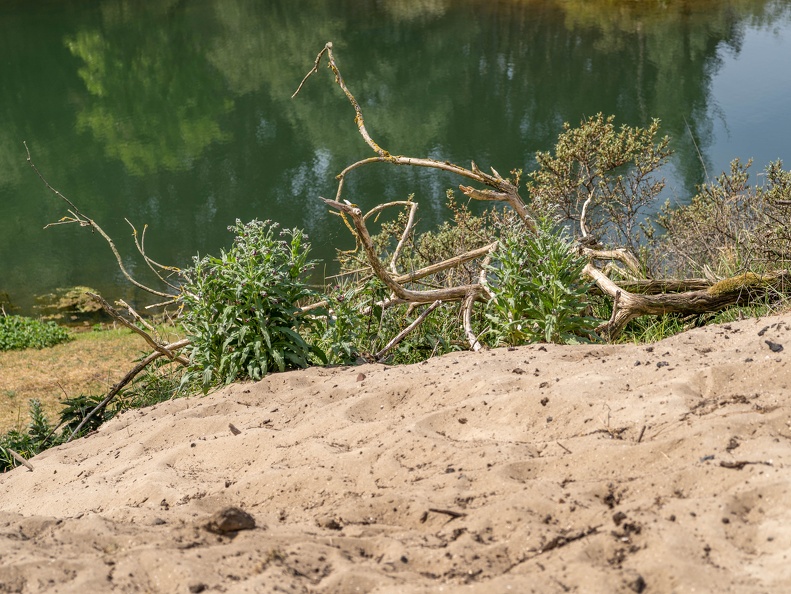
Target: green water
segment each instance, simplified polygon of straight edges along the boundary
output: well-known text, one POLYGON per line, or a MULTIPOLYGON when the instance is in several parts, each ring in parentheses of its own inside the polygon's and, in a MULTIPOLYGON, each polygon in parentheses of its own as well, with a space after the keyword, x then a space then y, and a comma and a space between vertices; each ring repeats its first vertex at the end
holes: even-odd
MULTIPOLYGON (((90 285, 109 298, 143 299, 121 276, 106 244, 96 235, 72 225, 42 228, 66 215, 66 205, 48 191, 25 162, 24 140, 45 177, 114 236, 128 268, 147 282, 151 279, 136 252, 125 218, 140 227, 147 223, 146 250, 157 261, 184 267, 194 254, 216 253, 231 240, 226 227, 237 219, 268 218, 309 231, 316 256, 330 261, 335 248, 352 244, 347 230, 316 198, 335 195, 334 175, 347 164, 372 154, 355 130, 352 110, 324 67, 295 100, 289 98, 326 41, 333 41, 344 77, 362 106, 371 135, 389 152, 492 165, 502 172, 518 167, 531 170, 535 151, 550 149, 563 123, 604 111, 633 126, 660 117, 675 149, 666 197, 683 202, 708 175, 717 175, 732 157, 755 158, 757 168, 778 157, 791 166, 791 68, 791 1, 637 1, 345 0, 5 1, 0 7, 0 287, 23 312, 30 312, 35 296, 61 286, 90 285)), ((427 170, 394 169, 378 164, 349 178, 345 197, 365 207, 415 193, 423 226, 433 225, 445 218, 444 189, 459 181, 427 170)))

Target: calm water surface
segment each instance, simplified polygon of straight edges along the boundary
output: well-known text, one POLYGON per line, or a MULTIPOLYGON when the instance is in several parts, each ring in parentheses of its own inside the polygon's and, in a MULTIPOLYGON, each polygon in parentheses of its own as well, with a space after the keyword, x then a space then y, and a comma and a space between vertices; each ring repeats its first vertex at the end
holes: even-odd
MULTIPOLYGON (((141 299, 121 278, 109 249, 98 236, 70 225, 42 228, 66 214, 64 204, 49 194, 26 163, 23 139, 46 178, 114 236, 129 268, 148 280, 124 219, 149 227, 146 248, 155 260, 184 267, 194 254, 216 253, 231 241, 226 228, 237 219, 268 218, 309 231, 316 256, 331 261, 334 248, 352 244, 347 231, 316 198, 334 194, 334 175, 352 161, 371 155, 353 126, 353 112, 324 68, 295 101, 289 98, 324 43, 332 39, 344 77, 362 105, 371 135, 390 152, 490 165, 503 172, 518 167, 531 170, 535 151, 551 149, 562 125, 599 112, 616 114, 619 122, 638 126, 660 117, 677 153, 667 171, 669 199, 685 201, 701 181, 722 171, 733 157, 754 158, 756 171, 777 157, 791 167, 791 1, 749 1, 431 0, 290 0, 4 1, 0 7, 0 286, 21 312, 29 312, 37 295, 62 286, 91 285, 110 298, 141 299)), ((459 181, 430 172, 374 166, 349 179, 345 197, 365 207, 416 193, 423 225, 434 225, 445 217, 444 190, 459 181)))

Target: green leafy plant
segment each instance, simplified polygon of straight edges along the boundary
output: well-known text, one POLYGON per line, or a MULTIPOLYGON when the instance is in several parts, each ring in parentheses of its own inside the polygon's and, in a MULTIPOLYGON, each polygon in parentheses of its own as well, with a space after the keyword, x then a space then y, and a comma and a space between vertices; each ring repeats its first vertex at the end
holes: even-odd
POLYGON ((31 318, 14 315, 0 315, 0 351, 19 350, 30 348, 42 349, 72 340, 72 337, 68 330, 52 322, 46 322, 31 318))
POLYGON ((235 234, 233 246, 218 257, 194 258, 193 266, 184 272, 183 301, 186 307, 183 325, 192 342, 189 348, 190 362, 184 381, 199 380, 204 392, 214 385, 226 384, 238 379, 260 379, 269 372, 309 366, 313 361, 326 362, 326 355, 318 348, 309 344, 303 336, 315 325, 316 310, 309 315, 304 314, 297 304, 317 295, 307 284, 306 276, 315 264, 307 259, 310 247, 303 232, 297 229, 281 230, 275 222, 257 220, 244 224, 237 220, 236 224, 228 229, 235 234))
POLYGON ((320 350, 326 354, 328 364, 333 365, 354 363, 362 353, 363 332, 365 327, 365 322, 360 310, 361 304, 358 291, 355 287, 348 285, 342 286, 336 286, 327 294, 327 316, 318 318, 314 331, 313 341, 320 350))
MULTIPOLYGON (((81 395, 61 400, 63 407, 60 416, 60 427, 62 432, 68 437, 77 428, 84 418, 102 402, 104 397, 100 395, 81 395)), ((105 422, 114 416, 116 412, 113 407, 105 407, 104 409, 91 417, 82 428, 78 437, 86 434, 97 429, 105 422)))
POLYGON ((11 430, 0 437, 0 472, 5 472, 17 466, 18 462, 12 455, 10 450, 14 451, 22 457, 28 459, 49 448, 62 443, 61 435, 55 433, 42 409, 40 401, 32 398, 29 402, 29 410, 30 422, 26 431, 11 430))
POLYGON ((524 344, 534 342, 572 343, 587 342, 598 339, 594 331, 598 320, 584 314, 589 305, 587 294, 591 284, 584 281, 582 275, 586 260, 578 255, 566 232, 553 226, 547 219, 539 222, 536 235, 514 232, 506 233, 501 239, 492 264, 488 267, 489 283, 494 296, 487 304, 486 314, 490 327, 486 334, 495 346, 524 344))

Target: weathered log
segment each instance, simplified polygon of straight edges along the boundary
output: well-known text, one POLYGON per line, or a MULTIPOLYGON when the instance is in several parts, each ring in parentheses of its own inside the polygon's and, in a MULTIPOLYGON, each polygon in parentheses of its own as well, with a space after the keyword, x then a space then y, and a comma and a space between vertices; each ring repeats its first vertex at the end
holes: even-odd
POLYGON ((612 338, 621 333, 628 322, 642 315, 660 315, 675 313, 688 315, 715 312, 731 306, 749 303, 765 295, 768 290, 778 290, 788 275, 787 271, 769 275, 758 275, 751 272, 729 278, 712 285, 706 289, 673 293, 655 294, 651 295, 632 293, 610 279, 589 262, 583 273, 590 277, 603 292, 617 301, 618 307, 609 321, 600 325, 596 331, 612 338))

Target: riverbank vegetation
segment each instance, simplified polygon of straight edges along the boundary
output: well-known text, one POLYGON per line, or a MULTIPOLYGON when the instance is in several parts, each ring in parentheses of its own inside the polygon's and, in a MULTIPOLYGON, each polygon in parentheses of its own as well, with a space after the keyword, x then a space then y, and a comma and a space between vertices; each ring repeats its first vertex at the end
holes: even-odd
POLYGON ((84 434, 125 409, 276 372, 313 365, 347 365, 360 362, 411 363, 452 351, 545 342, 568 344, 627 340, 652 341, 706 322, 770 313, 786 306, 788 265, 791 254, 791 174, 778 162, 766 167, 762 185, 750 185, 749 164, 734 160, 729 171, 701 186, 686 206, 668 204, 650 215, 665 186, 660 172, 671 154, 671 139, 660 136, 657 119, 645 127, 616 126, 614 117, 599 115, 583 119, 577 126, 566 124, 553 150, 538 153, 534 172, 511 171, 508 176, 436 160, 395 155, 381 148, 368 132, 359 104, 346 86, 334 58, 331 44, 325 45, 295 96, 325 59, 353 109, 359 134, 375 155, 353 163, 339 174, 336 196, 322 199, 356 238, 355 250, 337 253, 341 271, 320 288, 310 286, 310 243, 301 229, 282 229, 273 221, 236 222, 232 246, 217 257, 196 257, 186 270, 159 264, 146 255, 143 235, 133 234, 141 257, 162 283, 162 288, 146 287, 130 275, 113 241, 96 222, 41 178, 70 207, 65 221, 89 227, 106 239, 128 281, 162 298, 174 314, 176 336, 163 334, 123 301, 121 313, 97 295, 94 299, 118 322, 141 336, 152 350, 104 395, 67 395, 58 427, 50 426, 39 403, 31 400, 31 426, 0 438, 0 451, 10 468, 21 457, 84 434), (361 212, 343 185, 357 169, 375 164, 427 168, 456 175, 466 183, 447 191, 448 220, 437 229, 418 232, 418 205, 411 196, 361 212), (475 200, 493 203, 487 210, 473 209, 475 200))

